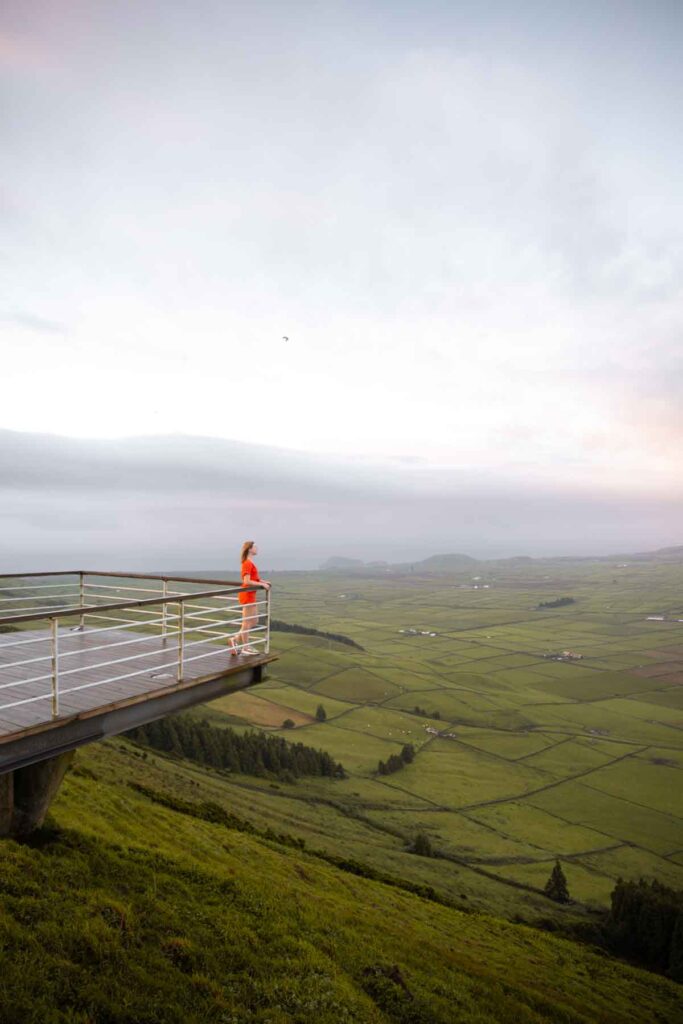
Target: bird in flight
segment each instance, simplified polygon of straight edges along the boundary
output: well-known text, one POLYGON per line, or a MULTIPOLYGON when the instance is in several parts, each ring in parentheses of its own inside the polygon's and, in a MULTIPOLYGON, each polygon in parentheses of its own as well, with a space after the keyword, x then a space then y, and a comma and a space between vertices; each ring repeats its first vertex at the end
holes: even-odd
POLYGON ((287 336, 283 336, 283 337, 282 341, 283 339, 286 343, 289 339, 287 336))

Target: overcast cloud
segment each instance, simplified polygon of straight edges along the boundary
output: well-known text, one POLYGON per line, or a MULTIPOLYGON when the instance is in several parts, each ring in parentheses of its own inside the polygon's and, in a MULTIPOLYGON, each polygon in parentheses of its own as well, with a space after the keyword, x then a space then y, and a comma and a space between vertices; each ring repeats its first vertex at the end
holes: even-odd
POLYGON ((1 483, 5 533, 46 559, 59 541, 62 551, 156 562, 180 529, 192 559, 221 539, 225 523, 240 536, 273 525, 273 550, 298 556, 308 535, 324 549, 385 541, 393 522, 404 543, 423 550, 424 500, 449 547, 513 554, 532 545, 557 551, 677 542, 683 434, 683 144, 681 140, 683 8, 677 0, 545 2, 230 2, 5 0, 0 13, 3 177, 0 189, 2 390, 0 426, 18 431, 92 438, 195 436, 204 440, 189 455, 188 440, 82 447, 78 458, 60 442, 29 481, 25 459, 1 483), (304 490, 307 513, 291 511, 304 490), (389 515, 395 497, 404 518, 389 515), (153 527, 162 506, 167 526, 153 527))
POLYGON ((552 485, 535 480, 438 468, 421 461, 365 462, 214 439, 167 437, 89 441, 0 431, 0 524, 5 572, 71 567, 130 569, 237 569, 239 544, 246 538, 258 539, 265 565, 271 568, 313 568, 332 555, 401 561, 426 557, 438 551, 459 551, 483 558, 514 555, 601 554, 671 545, 679 538, 681 499, 577 489, 558 480, 552 485))

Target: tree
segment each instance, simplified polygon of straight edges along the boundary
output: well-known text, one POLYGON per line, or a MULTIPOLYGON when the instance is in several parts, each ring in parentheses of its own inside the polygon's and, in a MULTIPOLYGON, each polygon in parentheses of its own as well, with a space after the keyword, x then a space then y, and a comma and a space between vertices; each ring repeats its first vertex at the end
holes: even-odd
POLYGON ((672 934, 669 952, 668 971, 669 976, 674 980, 679 982, 683 982, 683 910, 680 910, 676 918, 672 934))
POLYGON ((547 896, 557 902, 562 903, 567 903, 571 902, 566 878, 558 858, 555 863, 550 876, 545 886, 544 891, 547 896))
POLYGON ((405 764, 411 763, 414 759, 415 755, 415 750, 412 744, 405 744, 402 749, 400 757, 405 764))
POLYGON ((324 706, 321 704, 319 704, 316 710, 315 716, 318 722, 322 722, 326 721, 327 715, 324 706))
POLYGON ((287 717, 282 724, 282 728, 287 729, 291 729, 295 728, 295 724, 293 720, 287 717))

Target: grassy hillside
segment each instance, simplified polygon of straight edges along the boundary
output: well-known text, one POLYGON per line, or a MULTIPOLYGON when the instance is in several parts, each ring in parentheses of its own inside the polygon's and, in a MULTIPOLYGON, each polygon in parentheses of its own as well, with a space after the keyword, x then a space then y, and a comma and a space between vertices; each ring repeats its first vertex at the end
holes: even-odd
POLYGON ((81 750, 53 808, 53 826, 28 846, 6 840, 0 843, 0 1021, 15 1024, 204 1024, 386 1022, 401 1024, 484 1024, 488 1022, 640 1024, 644 1021, 681 1024, 680 988, 668 981, 557 938, 483 914, 464 912, 335 868, 304 851, 250 832, 229 817, 232 790, 213 774, 150 754, 145 758, 124 739, 81 750), (181 812, 165 805, 175 800, 181 812))

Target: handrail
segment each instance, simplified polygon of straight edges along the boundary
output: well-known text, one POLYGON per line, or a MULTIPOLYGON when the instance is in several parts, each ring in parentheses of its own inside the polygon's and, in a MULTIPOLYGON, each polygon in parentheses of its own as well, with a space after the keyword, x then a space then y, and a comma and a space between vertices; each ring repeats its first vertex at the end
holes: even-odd
POLYGON ((4 573, 0 574, 0 579, 21 578, 50 577, 51 576, 76 575, 77 576, 81 570, 58 570, 60 571, 31 573, 4 573))
POLYGON ((234 584, 230 587, 216 590, 184 594, 175 594, 164 597, 142 599, 138 601, 126 601, 102 605, 87 605, 56 608, 52 613, 40 614, 29 614, 7 617, 0 617, 0 625, 40 620, 50 620, 56 617, 62 618, 85 614, 94 610, 98 612, 116 610, 169 603, 215 596, 219 596, 236 592, 254 592, 259 589, 265 589, 262 584, 254 583, 246 587, 240 584, 234 584))
POLYGON ((77 570, 62 570, 51 572, 23 573, 0 573, 0 579, 46 577, 72 575, 76 576, 82 575, 109 577, 139 579, 152 579, 162 581, 174 581, 196 583, 217 583, 227 585, 242 586, 240 581, 218 579, 198 577, 186 577, 169 574, 165 575, 142 573, 111 571, 98 571, 87 569, 79 569, 77 570))
POLYGON ((194 583, 215 583, 223 585, 236 586, 242 586, 241 580, 228 580, 197 577, 188 577, 172 575, 159 575, 140 573, 129 573, 114 571, 108 571, 102 572, 87 569, 89 570, 78 570, 89 576, 109 576, 119 578, 144 579, 151 579, 170 582, 174 581, 194 583))

